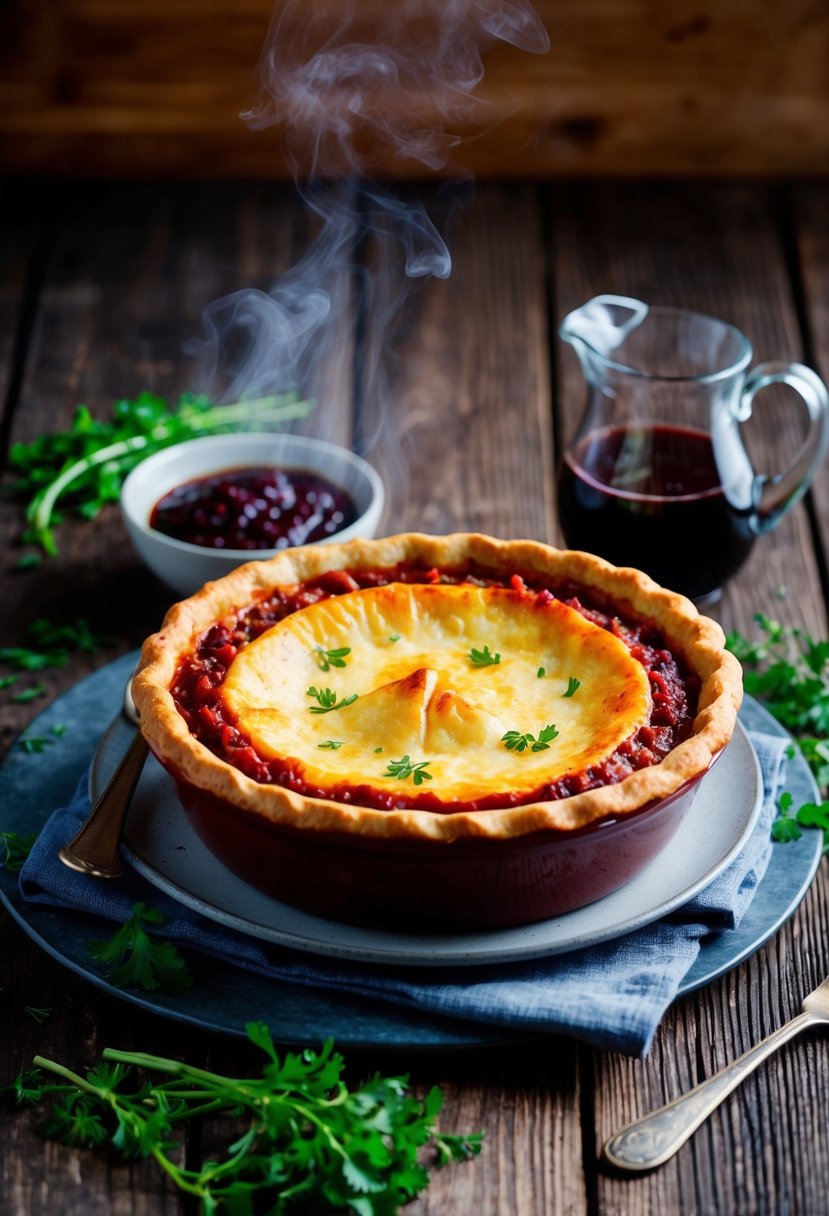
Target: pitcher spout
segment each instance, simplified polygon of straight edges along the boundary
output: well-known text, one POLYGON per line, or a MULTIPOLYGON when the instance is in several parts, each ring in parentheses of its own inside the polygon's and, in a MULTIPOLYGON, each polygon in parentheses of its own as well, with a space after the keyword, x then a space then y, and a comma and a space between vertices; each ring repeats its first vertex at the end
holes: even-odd
POLYGON ((606 358, 624 342, 629 334, 643 322, 649 313, 649 305, 633 298, 604 293, 593 298, 567 315, 562 322, 559 330, 561 338, 571 344, 582 359, 588 351, 606 358))

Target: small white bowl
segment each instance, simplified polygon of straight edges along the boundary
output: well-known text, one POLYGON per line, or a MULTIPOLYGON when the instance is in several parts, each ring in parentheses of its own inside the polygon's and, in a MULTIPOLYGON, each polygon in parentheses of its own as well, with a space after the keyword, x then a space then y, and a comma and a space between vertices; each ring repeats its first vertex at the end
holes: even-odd
POLYGON ((378 474, 366 461, 344 448, 312 438, 289 434, 240 432, 209 436, 184 441, 145 458, 127 477, 121 490, 121 508, 132 544, 141 558, 158 577, 183 596, 190 596, 205 583, 220 577, 241 564, 273 556, 278 550, 213 549, 174 539, 150 527, 150 515, 156 503, 172 489, 188 481, 232 469, 264 467, 309 471, 325 476, 354 500, 359 515, 351 525, 316 543, 340 542, 359 537, 370 538, 376 534, 384 504, 384 486, 378 474))

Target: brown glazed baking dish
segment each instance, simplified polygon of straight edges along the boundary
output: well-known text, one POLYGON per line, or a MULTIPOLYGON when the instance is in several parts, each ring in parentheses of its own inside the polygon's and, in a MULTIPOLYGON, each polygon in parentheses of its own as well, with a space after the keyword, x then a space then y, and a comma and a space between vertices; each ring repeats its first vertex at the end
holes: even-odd
POLYGON ((638 570, 614 568, 595 556, 524 541, 502 541, 474 534, 404 536, 290 550, 269 561, 249 563, 170 609, 160 631, 146 641, 133 691, 148 744, 173 779, 190 820, 211 851, 236 873, 281 900, 341 920, 424 927, 499 927, 543 920, 588 904, 625 884, 667 844, 690 806, 701 780, 731 738, 742 693, 739 663, 725 650, 721 629, 682 597, 658 586, 638 570))

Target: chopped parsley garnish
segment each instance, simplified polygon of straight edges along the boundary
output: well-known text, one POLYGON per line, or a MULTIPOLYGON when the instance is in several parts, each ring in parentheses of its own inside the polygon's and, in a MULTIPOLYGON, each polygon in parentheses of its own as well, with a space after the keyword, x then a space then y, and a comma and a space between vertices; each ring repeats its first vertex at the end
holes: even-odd
POLYGON ((115 987, 140 987, 146 990, 160 989, 170 993, 180 993, 192 985, 193 977, 187 965, 171 941, 154 941, 145 930, 145 924, 161 928, 168 918, 160 910, 148 907, 141 901, 133 905, 131 916, 113 937, 104 941, 94 941, 89 944, 89 953, 95 960, 111 966, 104 976, 115 987))
POLYGON ((388 640, 390 643, 394 643, 400 640, 401 635, 396 633, 388 636, 388 640))
POLYGON ((359 696, 355 693, 338 701, 336 693, 328 687, 321 689, 311 686, 306 690, 306 696, 314 698, 318 701, 318 705, 309 707, 309 713, 320 714, 340 709, 353 703, 359 696))
POLYGON ((542 666, 537 669, 536 677, 540 679, 544 677, 546 673, 545 668, 542 666))
POLYGON ((567 688, 563 694, 564 697, 568 698, 572 697, 581 685, 581 681, 571 675, 568 680, 568 684, 567 688))
POLYGON ((351 652, 351 647, 344 647, 332 649, 325 649, 320 646, 315 646, 313 652, 317 665, 322 671, 327 672, 331 667, 342 668, 346 667, 345 659, 351 652))
POLYGON ((329 739, 317 744, 320 749, 337 750, 343 746, 343 740, 338 740, 329 739))
POLYGON ((398 761, 389 762, 384 776, 401 780, 406 780, 411 776, 415 785, 419 785, 426 780, 431 780, 433 775, 425 770, 432 761, 413 762, 407 753, 398 761))
POLYGON ((501 740, 509 751, 523 752, 529 748, 533 753, 549 749, 549 744, 559 733, 554 724, 548 724, 539 733, 537 738, 531 733, 523 733, 516 731, 507 731, 501 740))
POLYGON ((484 667, 499 664, 501 657, 500 653, 491 654, 487 643, 480 649, 472 648, 469 653, 470 662, 475 666, 484 667))

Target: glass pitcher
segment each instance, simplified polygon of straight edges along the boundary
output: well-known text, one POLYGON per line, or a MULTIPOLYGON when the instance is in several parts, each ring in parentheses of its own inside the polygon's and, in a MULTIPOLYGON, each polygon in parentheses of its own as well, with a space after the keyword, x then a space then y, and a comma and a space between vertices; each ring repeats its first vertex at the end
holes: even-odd
POLYGON ((595 552, 616 564, 638 566, 665 586, 698 600, 714 597, 747 558, 757 535, 769 530, 806 491, 825 454, 829 437, 829 396, 821 379, 805 365, 788 362, 766 362, 749 371, 752 345, 740 331, 722 320, 677 308, 649 306, 632 298, 602 294, 566 316, 559 333, 577 352, 588 388, 587 409, 562 461, 558 486, 559 517, 568 547, 595 552), (758 391, 779 382, 798 392, 808 412, 808 433, 790 468, 773 476, 756 474, 741 438, 740 424, 750 418, 758 391))

